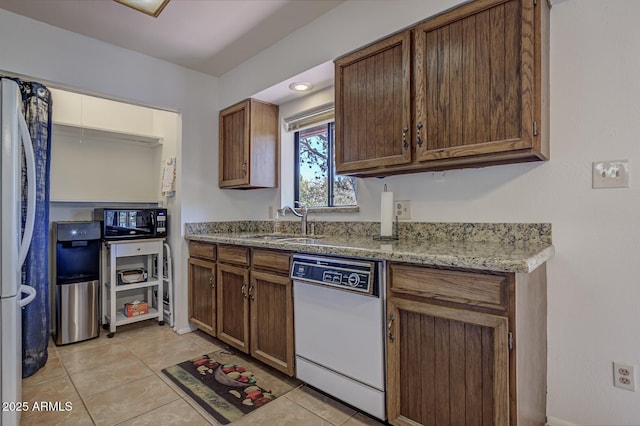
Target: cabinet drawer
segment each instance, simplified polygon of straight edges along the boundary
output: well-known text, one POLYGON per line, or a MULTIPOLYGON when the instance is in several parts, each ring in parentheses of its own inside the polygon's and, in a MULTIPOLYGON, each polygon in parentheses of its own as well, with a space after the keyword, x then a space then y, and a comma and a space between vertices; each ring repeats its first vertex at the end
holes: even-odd
POLYGON ((504 311, 508 310, 508 280, 506 276, 465 272, 440 270, 423 267, 390 264, 390 282, 391 290, 395 293, 409 294, 423 297, 504 311))
POLYGON ((290 265, 290 252, 284 252, 271 250, 257 249, 253 249, 252 260, 253 267, 256 268, 272 270, 288 273, 290 265))
POLYGON ((189 244, 189 253, 191 257, 204 258, 204 259, 215 260, 216 258, 216 244, 205 243, 197 241, 191 241, 189 244))
POLYGON ((162 250, 162 241, 138 241, 140 242, 120 243, 112 244, 112 250, 115 250, 116 257, 121 257, 143 255, 156 254, 162 250))
POLYGON ((249 252, 249 248, 241 246, 234 246, 220 245, 218 248, 218 260, 222 262, 233 263, 243 265, 249 265, 250 261, 249 252))

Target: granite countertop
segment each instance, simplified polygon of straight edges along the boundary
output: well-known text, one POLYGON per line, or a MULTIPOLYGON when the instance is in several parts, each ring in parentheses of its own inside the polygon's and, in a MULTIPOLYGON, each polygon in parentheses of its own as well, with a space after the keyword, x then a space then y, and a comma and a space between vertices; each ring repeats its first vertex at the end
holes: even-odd
POLYGON ((509 238, 496 238, 492 240, 479 240, 472 238, 444 238, 431 235, 424 236, 419 233, 413 236, 401 235, 400 239, 393 241, 384 241, 374 240, 372 236, 348 232, 340 234, 310 235, 303 239, 301 235, 289 235, 292 239, 271 239, 274 233, 245 231, 234 232, 207 232, 187 233, 185 239, 198 241, 285 250, 296 252, 344 256, 385 260, 435 266, 502 272, 531 272, 548 260, 554 253, 554 248, 550 241, 545 238, 528 238, 518 236, 509 238))

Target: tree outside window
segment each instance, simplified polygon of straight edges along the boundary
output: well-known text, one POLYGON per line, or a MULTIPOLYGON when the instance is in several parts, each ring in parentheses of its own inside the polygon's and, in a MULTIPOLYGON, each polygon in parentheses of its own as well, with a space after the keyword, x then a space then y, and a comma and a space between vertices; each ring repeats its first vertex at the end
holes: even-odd
POLYGON ((295 176, 295 200, 308 207, 322 207, 353 206, 357 204, 357 192, 356 181, 354 177, 336 175, 335 170, 334 135, 334 122, 295 132, 296 171, 295 176))

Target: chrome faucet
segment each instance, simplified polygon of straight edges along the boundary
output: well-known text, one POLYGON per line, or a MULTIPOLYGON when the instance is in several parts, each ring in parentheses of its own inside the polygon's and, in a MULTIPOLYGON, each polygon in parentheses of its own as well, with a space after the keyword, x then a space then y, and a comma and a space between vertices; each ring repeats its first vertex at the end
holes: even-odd
POLYGON ((308 209, 306 206, 302 206, 297 200, 296 203, 300 206, 299 208, 300 212, 298 212, 293 208, 287 205, 282 207, 282 215, 284 216, 287 210, 291 211, 295 216, 301 218, 301 235, 307 235, 307 221, 308 209))

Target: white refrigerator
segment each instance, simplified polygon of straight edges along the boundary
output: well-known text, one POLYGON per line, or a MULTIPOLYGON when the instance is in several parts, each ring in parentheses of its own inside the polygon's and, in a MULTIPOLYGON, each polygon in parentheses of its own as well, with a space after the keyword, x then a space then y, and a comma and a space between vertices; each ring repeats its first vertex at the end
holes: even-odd
POLYGON ((33 149, 27 126, 21 111, 22 102, 18 86, 15 81, 8 79, 1 79, 0 94, 0 143, 1 147, 0 180, 0 280, 0 365, 0 399, 2 406, 0 426, 13 426, 19 424, 20 412, 15 409, 15 403, 21 402, 22 358, 22 318, 21 309, 33 300, 36 292, 33 287, 21 285, 22 273, 22 265, 26 257, 31 241, 35 216, 35 166, 33 149), (21 231, 22 193, 21 188, 23 151, 26 162, 28 190, 25 227, 23 236, 21 231))

